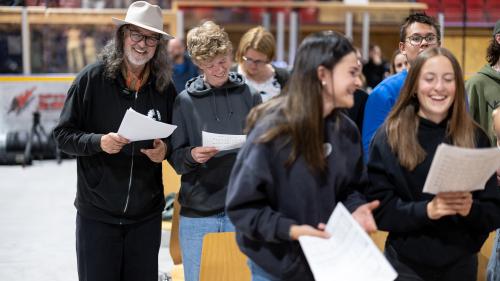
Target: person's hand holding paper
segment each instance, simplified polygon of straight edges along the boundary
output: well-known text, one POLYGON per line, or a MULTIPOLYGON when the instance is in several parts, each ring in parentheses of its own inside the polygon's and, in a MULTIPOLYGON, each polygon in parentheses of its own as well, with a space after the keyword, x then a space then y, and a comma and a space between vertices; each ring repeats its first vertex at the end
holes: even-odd
POLYGON ((109 133, 107 134, 102 136, 100 141, 100 145, 102 150, 109 154, 115 154, 121 151, 121 150, 126 144, 130 143, 130 141, 116 133, 109 133))
MULTIPOLYGON (((332 236, 327 239, 310 236, 300 236, 299 241, 315 279, 318 281, 329 281, 333 280, 354 281, 368 280, 387 281, 394 280, 397 276, 396 272, 375 245, 374 243, 360 224, 347 210, 342 203, 338 203, 329 220, 325 228, 332 236)), ((374 201, 361 206, 365 206, 360 211, 362 216, 370 214, 372 210, 378 206, 378 201, 374 201)))
POLYGON ((165 143, 160 139, 154 139, 153 144, 153 148, 151 149, 141 149, 140 151, 146 155, 152 161, 157 163, 161 163, 165 158, 167 151, 167 147, 165 143))
POLYGON ((472 206, 472 193, 468 192, 439 192, 427 205, 427 214, 429 218, 435 220, 439 219, 444 216, 452 215, 456 215, 467 216, 469 213, 472 206))

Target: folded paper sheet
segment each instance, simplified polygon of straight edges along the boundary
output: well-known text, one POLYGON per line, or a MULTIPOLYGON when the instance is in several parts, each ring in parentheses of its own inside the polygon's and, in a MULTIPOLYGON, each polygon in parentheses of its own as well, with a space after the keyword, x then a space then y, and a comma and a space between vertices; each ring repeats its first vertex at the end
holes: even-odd
POLYGON ((241 135, 219 134, 211 133, 202 131, 202 141, 204 147, 216 147, 219 151, 228 150, 234 149, 242 147, 246 140, 246 135, 241 135))
POLYGON ((171 135, 177 126, 157 121, 142 114, 141 114, 130 108, 126 112, 118 130, 119 135, 128 139, 131 141, 135 141, 166 138, 171 135))
POLYGON ((330 281, 334 280, 351 281, 393 281, 398 275, 368 235, 362 228, 353 218, 342 203, 338 203, 327 224, 325 231, 331 234, 329 239, 307 236, 303 236, 299 237, 299 241, 316 281, 330 281))
POLYGON ((485 148, 477 149, 463 148, 445 144, 440 144, 437 149, 424 185, 423 192, 434 194, 441 192, 464 191, 483 190, 486 182, 500 166, 500 149, 496 148, 485 148))

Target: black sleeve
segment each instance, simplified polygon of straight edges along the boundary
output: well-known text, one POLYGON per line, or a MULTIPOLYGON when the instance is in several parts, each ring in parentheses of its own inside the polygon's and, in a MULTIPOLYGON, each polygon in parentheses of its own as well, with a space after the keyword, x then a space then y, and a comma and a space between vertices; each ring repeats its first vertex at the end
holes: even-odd
POLYGON ((241 150, 231 173, 226 200, 226 211, 228 216, 239 232, 242 232, 247 238, 269 242, 281 242, 290 240, 289 233, 291 225, 296 224, 294 220, 283 216, 282 214, 272 209, 269 202, 270 194, 272 194, 273 178, 271 171, 270 153, 264 144, 254 144, 250 138, 241 150))
POLYGON ((420 229, 424 226, 432 223, 428 217, 426 208, 428 201, 418 201, 404 200, 401 196, 403 189, 408 186, 402 173, 402 168, 399 164, 397 157, 393 154, 387 142, 384 127, 383 125, 377 132, 370 147, 370 156, 368 162, 368 174, 370 183, 366 193, 368 200, 380 200, 380 206, 374 212, 375 218, 378 226, 381 230, 393 232, 410 232, 420 229))
POLYGON ((290 75, 289 71, 287 69, 276 67, 274 67, 275 71, 275 75, 276 79, 280 85, 282 90, 284 88, 289 79, 290 75))
MULTIPOLYGON (((173 108, 174 104, 177 94, 174 83, 173 81, 170 81, 166 94, 167 94, 167 110, 166 123, 171 124, 172 124, 173 112, 173 108)), ((167 152, 165 156, 165 160, 167 160, 170 156, 172 152, 171 135, 167 138, 163 139, 164 143, 166 144, 167 152)))
POLYGON ((182 107, 182 96, 180 95, 176 97, 173 108, 172 124, 178 126, 174 132, 171 137, 171 152, 168 159, 169 162, 177 173, 181 175, 186 174, 195 170, 200 164, 198 163, 192 158, 191 151, 194 147, 190 144, 187 125, 186 126, 184 113, 182 107))
POLYGON ((71 155, 80 156, 89 156, 101 152, 100 140, 103 134, 96 134, 91 132, 87 132, 83 130, 86 111, 84 104, 84 97, 89 94, 89 80, 84 73, 81 76, 77 77, 68 91, 67 97, 61 113, 58 125, 54 129, 53 134, 59 148, 64 152, 71 155))

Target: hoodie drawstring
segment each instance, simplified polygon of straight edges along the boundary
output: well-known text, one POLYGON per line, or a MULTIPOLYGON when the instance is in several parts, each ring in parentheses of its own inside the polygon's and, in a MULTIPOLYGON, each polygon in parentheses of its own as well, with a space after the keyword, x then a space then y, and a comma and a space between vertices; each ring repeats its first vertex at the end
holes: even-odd
POLYGON ((215 91, 212 91, 212 101, 214 109, 214 113, 216 121, 219 122, 220 122, 220 117, 218 115, 217 107, 215 97, 215 91))
POLYGON ((228 92, 227 88, 225 89, 226 95, 226 101, 229 112, 228 120, 230 120, 233 114, 233 110, 231 104, 228 94, 228 92))
MULTIPOLYGON (((227 88, 225 90, 225 96, 226 104, 228 108, 229 113, 228 114, 228 120, 230 120, 234 112, 232 108, 232 105, 229 99, 229 96, 227 88)), ((218 122, 222 121, 218 114, 217 108, 215 95, 215 91, 212 91, 212 100, 214 111, 215 120, 218 122)))

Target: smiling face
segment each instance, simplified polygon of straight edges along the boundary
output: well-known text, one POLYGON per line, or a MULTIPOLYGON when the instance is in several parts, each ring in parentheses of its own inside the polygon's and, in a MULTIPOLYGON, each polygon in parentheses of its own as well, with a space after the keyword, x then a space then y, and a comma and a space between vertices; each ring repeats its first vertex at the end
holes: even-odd
POLYGON ((158 38, 159 34, 136 26, 132 25, 125 29, 124 46, 124 52, 126 61, 130 64, 136 67, 140 67, 145 65, 154 56, 156 49, 157 45, 152 46, 151 42, 155 40, 151 38, 158 38), (134 41, 136 40, 142 36, 142 39, 139 41, 134 41), (149 44, 146 44, 146 40, 150 42, 149 44))
POLYGON ((444 56, 438 55, 427 60, 422 66, 418 80, 418 86, 417 95, 420 106, 419 108, 418 115, 435 123, 439 123, 445 119, 455 99, 456 89, 456 85, 455 74, 450 60, 444 56))
POLYGON ((210 85, 214 87, 219 87, 223 85, 228 79, 229 70, 231 66, 231 59, 229 54, 227 55, 220 55, 216 56, 213 60, 206 61, 202 61, 197 64, 202 71, 204 75, 206 82, 210 85))
MULTIPOLYGON (((361 69, 360 64, 356 55, 355 52, 351 52, 343 57, 335 66, 332 70, 323 71, 319 73, 319 78, 322 83, 323 89, 322 93, 325 109, 328 109, 328 104, 333 105, 332 109, 335 108, 351 108, 354 104, 354 98, 353 94, 355 90, 361 86, 360 73, 361 69)), ((325 112, 327 115, 329 112, 325 112)))

